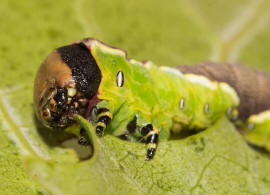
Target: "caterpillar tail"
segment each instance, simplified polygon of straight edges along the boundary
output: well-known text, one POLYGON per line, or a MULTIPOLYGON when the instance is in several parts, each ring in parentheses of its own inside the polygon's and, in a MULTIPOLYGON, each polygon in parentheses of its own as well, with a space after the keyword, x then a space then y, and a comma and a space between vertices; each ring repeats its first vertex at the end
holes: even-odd
POLYGON ((258 146, 265 149, 269 152, 270 152, 270 110, 268 110, 266 111, 255 115, 251 115, 244 126, 244 130, 243 132, 245 140, 251 144, 258 146))

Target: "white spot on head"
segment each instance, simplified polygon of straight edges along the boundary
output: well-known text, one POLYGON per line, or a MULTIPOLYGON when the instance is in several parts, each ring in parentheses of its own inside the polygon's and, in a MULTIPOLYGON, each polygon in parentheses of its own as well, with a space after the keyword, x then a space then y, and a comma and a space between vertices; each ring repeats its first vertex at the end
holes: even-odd
POLYGON ((117 74, 116 79, 116 83, 118 87, 122 87, 124 83, 124 75, 122 71, 119 71, 117 74))
POLYGON ((180 101, 180 106, 179 104, 181 110, 182 109, 183 109, 185 105, 185 101, 184 98, 181 98, 180 101))

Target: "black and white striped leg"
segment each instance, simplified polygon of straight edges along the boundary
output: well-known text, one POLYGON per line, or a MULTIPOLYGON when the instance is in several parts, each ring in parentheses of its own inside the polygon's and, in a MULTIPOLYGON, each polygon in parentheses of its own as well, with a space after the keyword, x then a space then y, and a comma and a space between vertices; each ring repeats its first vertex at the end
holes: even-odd
POLYGON ((111 120, 112 119, 112 115, 110 111, 106 108, 99 108, 97 111, 97 116, 96 125, 95 130, 96 128, 96 132, 98 135, 102 135, 104 132, 104 130, 107 126, 111 120))
POLYGON ((141 132, 142 136, 146 139, 146 143, 148 146, 146 157, 146 161, 147 161, 151 160, 154 156, 157 148, 158 143, 159 133, 158 129, 156 129, 152 124, 148 124, 144 126, 143 126, 141 130, 141 132))

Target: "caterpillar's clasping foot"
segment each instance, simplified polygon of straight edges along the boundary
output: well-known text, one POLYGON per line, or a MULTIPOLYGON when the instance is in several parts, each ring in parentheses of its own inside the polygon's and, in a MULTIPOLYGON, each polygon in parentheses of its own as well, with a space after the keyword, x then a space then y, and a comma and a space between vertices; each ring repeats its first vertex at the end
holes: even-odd
POLYGON ((144 136, 146 140, 146 143, 148 146, 146 157, 145 161, 146 160, 147 161, 151 160, 154 156, 157 148, 158 142, 159 133, 158 129, 154 128, 152 124, 148 124, 143 127, 142 126, 141 132, 142 136, 144 136))
POLYGON ((80 131, 80 136, 78 140, 78 144, 85 146, 89 144, 89 142, 87 138, 86 137, 87 135, 85 129, 81 128, 80 131))
POLYGON ((96 134, 100 136, 102 136, 104 134, 104 130, 107 126, 111 120, 112 119, 112 115, 108 109, 106 108, 101 108, 97 110, 97 118, 96 125, 95 130, 96 128, 96 134))
POLYGON ((78 144, 85 146, 89 144, 88 140, 84 137, 80 137, 78 140, 78 144))

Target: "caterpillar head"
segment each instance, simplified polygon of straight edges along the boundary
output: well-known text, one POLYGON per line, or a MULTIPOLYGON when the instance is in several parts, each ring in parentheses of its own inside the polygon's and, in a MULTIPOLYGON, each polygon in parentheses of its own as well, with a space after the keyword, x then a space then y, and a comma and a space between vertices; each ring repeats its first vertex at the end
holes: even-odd
POLYGON ((66 127, 72 123, 74 114, 86 115, 89 110, 89 104, 98 103, 97 94, 101 79, 101 72, 95 60, 89 50, 84 43, 81 42, 58 48, 49 55, 41 65, 36 76, 34 87, 34 104, 36 116, 42 124, 50 128, 57 128, 66 127))

